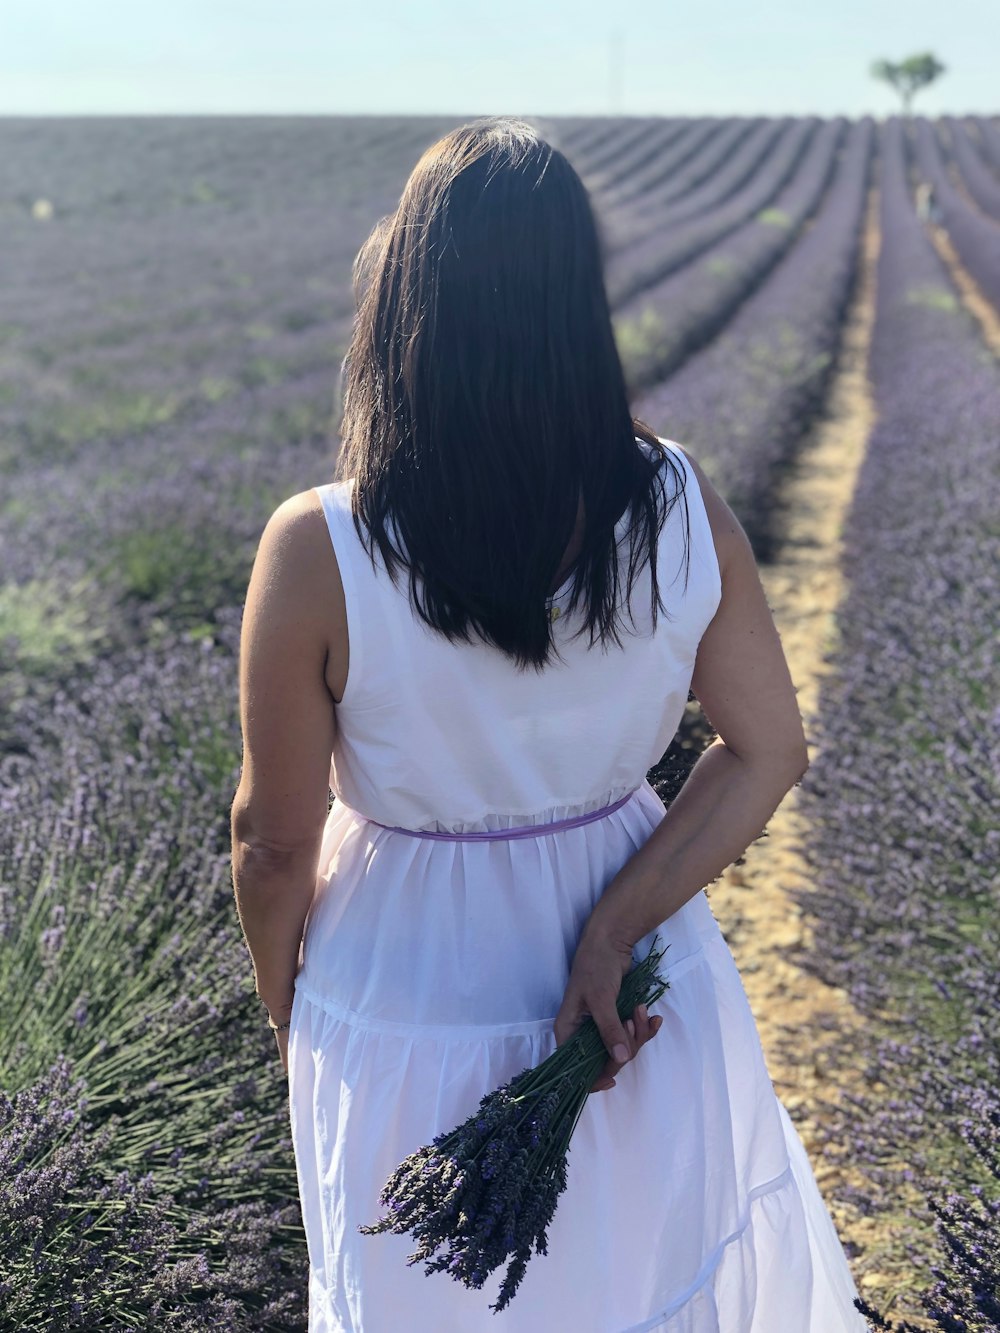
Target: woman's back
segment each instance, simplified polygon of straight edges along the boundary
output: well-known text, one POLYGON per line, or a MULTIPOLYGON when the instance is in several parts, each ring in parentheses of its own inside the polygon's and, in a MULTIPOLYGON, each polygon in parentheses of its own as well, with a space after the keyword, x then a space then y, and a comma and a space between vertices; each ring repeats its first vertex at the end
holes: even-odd
MULTIPOLYGON (((667 498, 677 495, 659 535, 657 571, 660 594, 668 610, 651 625, 649 564, 632 589, 633 622, 626 618, 621 644, 590 645, 588 634, 578 634, 582 608, 568 609, 573 583, 569 578, 551 599, 554 636, 561 658, 540 672, 517 669, 508 657, 482 641, 458 644, 431 630, 411 607, 406 577, 393 584, 380 558, 375 570, 356 535, 351 514, 351 480, 318 487, 344 585, 350 645, 349 680, 337 710, 338 728, 331 773, 331 787, 344 804, 380 823, 422 830, 465 832, 498 827, 507 822, 547 822, 557 807, 592 808, 636 789, 669 746, 687 701, 698 644, 722 596, 719 565, 698 481, 682 449, 664 440, 678 473, 663 462, 667 498)), ((617 524, 625 586, 627 514, 617 524)), ((651 454, 653 448, 639 439, 636 446, 651 454)))
MULTIPOLYGON (((664 442, 679 470, 667 479, 666 498, 678 495, 661 530, 658 548, 658 586, 669 612, 651 626, 648 564, 631 594, 638 633, 622 633, 622 645, 590 645, 587 633, 577 635, 581 610, 556 615, 552 625, 562 659, 541 671, 520 670, 504 653, 484 642, 456 643, 429 629, 410 604, 405 578, 394 586, 380 561, 374 570, 353 526, 349 481, 318 487, 344 587, 351 655, 347 683, 339 706, 330 780, 335 796, 320 855, 320 874, 330 882, 315 902, 307 930, 302 988, 331 1004, 384 1020, 433 1025, 454 1022, 457 987, 465 1016, 486 1024, 535 1023, 555 1014, 584 905, 592 906, 615 862, 663 806, 645 778, 669 746, 687 701, 698 643, 718 604, 722 587, 713 539, 696 476, 680 447, 664 442), (547 839, 460 841, 407 836, 389 829, 465 835, 536 826, 589 815, 631 797, 614 816, 547 839), (475 978, 455 928, 492 943, 490 956, 475 963, 475 978), (363 882, 346 871, 345 845, 364 873, 363 882), (374 855, 357 860, 360 841, 369 840, 374 855)), ((672 927, 675 959, 695 950, 715 925, 704 899, 678 913, 672 927)), ((561 611, 570 599, 569 583, 551 601, 561 611)))

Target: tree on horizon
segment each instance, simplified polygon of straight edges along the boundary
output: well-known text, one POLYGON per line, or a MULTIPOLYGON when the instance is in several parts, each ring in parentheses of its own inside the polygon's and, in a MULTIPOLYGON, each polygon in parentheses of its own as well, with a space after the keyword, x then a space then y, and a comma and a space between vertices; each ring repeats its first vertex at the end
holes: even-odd
POLYGON ((932 82, 946 71, 946 67, 931 53, 925 52, 910 57, 898 63, 880 59, 873 63, 870 71, 872 76, 890 84, 902 97, 904 115, 910 114, 912 100, 915 93, 932 82))

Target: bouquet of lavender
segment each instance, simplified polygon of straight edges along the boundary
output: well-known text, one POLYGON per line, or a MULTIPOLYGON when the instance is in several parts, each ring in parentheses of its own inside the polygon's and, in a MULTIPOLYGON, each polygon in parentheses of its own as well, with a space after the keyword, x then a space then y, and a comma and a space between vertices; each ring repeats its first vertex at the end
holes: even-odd
MULTIPOLYGON (((425 1272, 445 1271, 470 1288, 480 1289, 491 1272, 511 1258, 494 1311, 503 1311, 516 1292, 532 1253, 547 1254, 546 1232, 567 1182, 566 1161, 570 1140, 590 1090, 609 1056, 595 1022, 588 1016, 574 1034, 537 1067, 525 1069, 511 1081, 483 1097, 476 1112, 457 1128, 441 1135, 405 1159, 390 1176, 378 1197, 390 1212, 373 1225, 358 1227, 361 1234, 410 1233, 420 1243, 406 1263, 425 1262, 425 1272)), ((624 976, 616 1003, 623 1022, 639 1004, 651 1005, 670 985, 655 970, 667 947, 656 953, 656 936, 647 957, 624 976)))

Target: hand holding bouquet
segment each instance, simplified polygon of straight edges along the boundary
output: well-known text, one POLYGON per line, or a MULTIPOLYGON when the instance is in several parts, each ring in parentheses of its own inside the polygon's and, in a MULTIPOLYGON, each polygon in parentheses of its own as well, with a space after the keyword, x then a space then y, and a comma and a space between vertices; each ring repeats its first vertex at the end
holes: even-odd
MULTIPOLYGON (((607 1071, 625 1062, 606 1047, 601 1031, 614 1033, 614 1023, 602 1014, 600 1027, 589 1014, 551 1056, 482 1098, 477 1112, 450 1133, 443 1133, 404 1160, 390 1176, 378 1197, 390 1212, 377 1223, 358 1228, 366 1236, 388 1231, 412 1235, 419 1244, 406 1263, 424 1262, 426 1274, 443 1270, 469 1287, 480 1289, 489 1275, 507 1260, 511 1259, 494 1311, 501 1312, 514 1296, 532 1253, 547 1254, 546 1232, 567 1181, 566 1159, 571 1137, 590 1091, 612 1084, 607 1071)), ((640 1006, 653 1004, 670 986, 655 970, 666 949, 657 952, 655 937, 647 957, 623 976, 616 1003, 619 1026, 640 1006)), ((556 1024, 572 1025, 577 1016, 571 1011, 594 985, 583 981, 575 992, 571 985, 556 1024)), ((647 1023, 647 1041, 657 1028, 647 1023)))
POLYGON ((579 941, 562 1003, 553 1025, 558 1047, 569 1039, 585 1019, 591 1018, 596 1025, 609 1056, 591 1087, 590 1092, 601 1091, 615 1087, 615 1075, 659 1029, 663 1018, 658 1015, 650 1018, 643 1003, 637 1005, 632 1018, 626 1018, 618 1011, 617 1002, 623 977, 633 965, 633 943, 600 930, 591 930, 589 922, 579 941))

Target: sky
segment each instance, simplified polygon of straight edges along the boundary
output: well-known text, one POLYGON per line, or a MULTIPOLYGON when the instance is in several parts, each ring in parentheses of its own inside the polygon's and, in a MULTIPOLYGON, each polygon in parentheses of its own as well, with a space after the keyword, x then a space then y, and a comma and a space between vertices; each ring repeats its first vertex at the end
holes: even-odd
POLYGON ((518 115, 886 115, 898 109, 898 96, 868 73, 872 60, 932 51, 948 71, 914 99, 914 110, 925 115, 1000 113, 1000 7, 995 0, 774 0, 596 2, 592 0, 369 0, 160 0, 0 0, 0 116, 365 114, 518 115))

